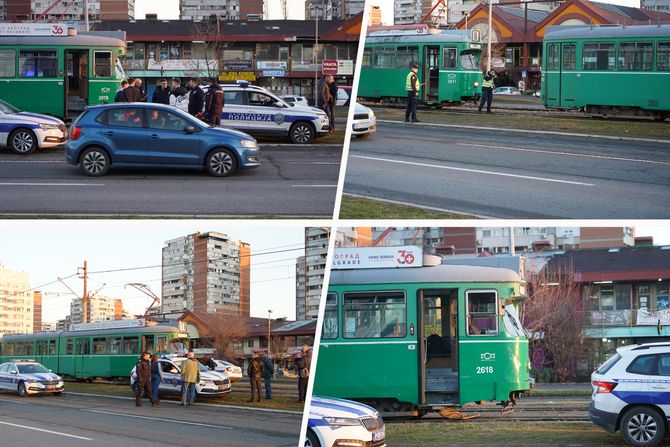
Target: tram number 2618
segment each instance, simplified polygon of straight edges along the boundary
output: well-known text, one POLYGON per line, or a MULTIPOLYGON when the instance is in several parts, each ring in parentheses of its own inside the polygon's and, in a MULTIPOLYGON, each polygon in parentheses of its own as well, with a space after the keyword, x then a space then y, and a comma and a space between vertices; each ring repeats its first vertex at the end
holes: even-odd
POLYGON ((483 366, 479 367, 476 367, 476 374, 492 374, 493 372, 493 366, 483 366))

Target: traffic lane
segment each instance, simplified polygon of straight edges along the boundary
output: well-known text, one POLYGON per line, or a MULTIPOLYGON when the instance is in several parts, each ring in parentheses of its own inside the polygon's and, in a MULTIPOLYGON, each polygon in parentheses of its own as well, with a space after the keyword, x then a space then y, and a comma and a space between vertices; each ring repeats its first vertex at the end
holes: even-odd
MULTIPOLYGON (((640 163, 635 173, 630 162, 597 158, 602 164, 585 169, 580 157, 553 154, 555 146, 549 154, 530 153, 536 157, 530 169, 526 169, 526 157, 512 162, 481 146, 488 146, 491 141, 483 141, 476 135, 466 135, 468 147, 473 154, 465 154, 455 133, 426 142, 431 136, 430 129, 421 129, 421 136, 414 138, 411 146, 399 141, 407 130, 389 129, 387 125, 373 140, 351 144, 345 184, 345 192, 376 198, 381 198, 486 217, 511 218, 626 218, 660 218, 669 215, 660 204, 670 200, 667 176, 660 175, 667 157, 667 149, 661 145, 650 145, 659 150, 658 154, 652 154, 654 163, 640 163), (607 176, 622 180, 602 179, 607 176), (490 162, 497 157, 499 162, 490 162)), ((510 146, 508 139, 518 136, 500 131, 496 145, 510 146)), ((589 156, 601 156, 589 149, 589 156)), ((510 157, 517 156, 513 150, 510 157)))
POLYGON ((325 148, 311 147, 307 149, 272 148, 264 150, 259 168, 241 171, 230 177, 223 179, 211 177, 203 171, 146 169, 113 169, 104 177, 94 178, 81 175, 79 169, 64 163, 62 151, 43 151, 28 157, 19 157, 12 154, 0 154, 0 214, 32 214, 63 215, 74 214, 110 216, 121 215, 213 216, 256 215, 300 216, 332 216, 341 157, 341 148, 325 148))
MULTIPOLYGON (((302 415, 252 410, 231 409, 219 406, 198 404, 188 407, 181 407, 175 402, 163 401, 159 407, 151 407, 147 401, 143 407, 135 407, 133 399, 119 399, 102 396, 76 396, 65 393, 62 398, 33 398, 21 399, 16 396, 12 400, 5 395, 0 396, 0 417, 7 424, 0 424, 0 433, 6 431, 11 434, 22 425, 25 433, 31 433, 33 438, 40 439, 45 433, 32 428, 52 431, 54 438, 67 438, 70 446, 85 441, 72 436, 93 439, 82 445, 108 446, 129 445, 135 440, 151 443, 158 440, 160 445, 196 446, 211 445, 212 440, 220 440, 227 445, 236 446, 297 445, 302 415)), ((40 445, 53 445, 48 442, 40 445)), ((13 445, 22 447, 21 443, 13 445)))
POLYGON ((645 174, 636 181, 670 185, 666 172, 670 165, 670 143, 640 142, 547 134, 538 134, 440 127, 419 125, 402 125, 382 123, 374 139, 359 142, 351 146, 351 151, 392 155, 409 155, 429 160, 457 162, 486 167, 495 167, 520 170, 530 175, 534 172, 616 180, 629 180, 631 166, 634 171, 641 171, 645 174))

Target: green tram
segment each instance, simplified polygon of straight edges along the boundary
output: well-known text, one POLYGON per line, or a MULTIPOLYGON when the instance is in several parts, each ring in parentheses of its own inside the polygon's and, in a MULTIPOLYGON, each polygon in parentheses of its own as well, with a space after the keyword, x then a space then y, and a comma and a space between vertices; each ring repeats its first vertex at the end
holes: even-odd
POLYGON ((478 40, 472 40, 479 35, 466 30, 441 30, 434 34, 419 35, 415 32, 398 31, 379 31, 368 34, 365 44, 358 91, 358 98, 391 102, 405 102, 407 95, 405 87, 406 77, 411 66, 416 63, 419 67, 418 77, 422 84, 419 94, 419 101, 426 104, 458 103, 480 97, 482 76, 479 59, 482 45, 478 40))
POLYGON ((577 108, 591 114, 601 115, 652 116, 659 120, 665 119, 670 113, 670 25, 652 25, 638 26, 605 25, 599 26, 561 26, 548 28, 544 39, 542 75, 542 91, 546 107, 569 109, 577 108))
POLYGON ((115 94, 125 76, 119 59, 125 55, 125 40, 117 38, 84 34, 61 37, 17 36, 0 36, 0 98, 8 102, 21 110, 48 114, 63 118, 75 117, 88 105, 113 103, 115 94))
POLYGON ((187 341, 187 334, 179 332, 178 328, 167 326, 145 326, 128 328, 81 330, 53 332, 44 332, 32 334, 10 334, 3 337, 0 346, 0 363, 16 359, 34 359, 57 374, 79 379, 106 378, 128 379, 130 372, 144 350, 160 355, 184 352, 187 341))
POLYGON ((363 402, 376 408, 386 415, 410 415, 421 416, 429 412, 474 402, 499 401, 505 407, 531 387, 528 337, 520 323, 517 310, 525 292, 525 284, 514 270, 501 268, 457 265, 438 265, 427 267, 388 269, 332 270, 327 298, 314 387, 315 395, 341 397, 363 402))

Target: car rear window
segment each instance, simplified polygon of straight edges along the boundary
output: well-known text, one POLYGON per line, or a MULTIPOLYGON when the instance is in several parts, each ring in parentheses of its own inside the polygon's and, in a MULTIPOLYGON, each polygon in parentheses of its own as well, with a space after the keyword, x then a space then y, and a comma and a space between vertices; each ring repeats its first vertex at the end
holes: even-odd
POLYGON ((643 355, 635 358, 631 363, 626 370, 627 372, 635 374, 652 375, 658 375, 658 363, 659 355, 643 355))
POLYGON ((596 371, 597 374, 604 374, 608 372, 621 358, 620 354, 617 353, 609 359, 599 367, 596 371))

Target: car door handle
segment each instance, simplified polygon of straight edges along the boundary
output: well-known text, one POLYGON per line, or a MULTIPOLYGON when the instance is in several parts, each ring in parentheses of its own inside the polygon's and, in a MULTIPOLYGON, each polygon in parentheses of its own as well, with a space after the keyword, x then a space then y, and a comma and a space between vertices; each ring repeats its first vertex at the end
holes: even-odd
POLYGON ((112 131, 108 131, 104 133, 106 134, 105 135, 109 136, 113 136, 115 133, 112 131))
POLYGON ((154 139, 158 139, 160 138, 158 134, 152 134, 151 133, 150 138, 154 139))

